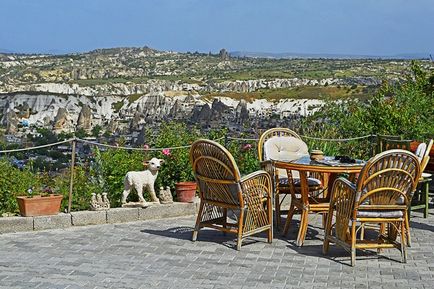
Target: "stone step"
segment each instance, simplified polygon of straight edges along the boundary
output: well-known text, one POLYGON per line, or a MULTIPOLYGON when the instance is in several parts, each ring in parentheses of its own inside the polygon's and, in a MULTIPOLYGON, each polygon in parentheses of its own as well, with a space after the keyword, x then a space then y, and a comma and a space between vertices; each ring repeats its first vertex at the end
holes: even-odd
POLYGON ((61 229, 74 226, 99 225, 97 224, 133 222, 143 220, 159 219, 191 215, 195 215, 197 211, 197 203, 185 203, 175 202, 172 204, 154 204, 145 208, 113 208, 106 211, 82 211, 72 212, 68 214, 64 213, 59 213, 58 215, 48 216, 26 217, 17 216, 13 217, 0 217, 0 234, 37 230, 56 229, 61 229))

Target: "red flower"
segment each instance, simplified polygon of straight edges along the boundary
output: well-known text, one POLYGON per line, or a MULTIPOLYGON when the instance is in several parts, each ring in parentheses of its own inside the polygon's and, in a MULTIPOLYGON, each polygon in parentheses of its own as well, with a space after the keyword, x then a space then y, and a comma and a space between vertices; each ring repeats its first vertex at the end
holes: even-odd
POLYGON ((252 147, 252 145, 250 144, 245 144, 242 148, 242 150, 246 151, 251 149, 252 147))

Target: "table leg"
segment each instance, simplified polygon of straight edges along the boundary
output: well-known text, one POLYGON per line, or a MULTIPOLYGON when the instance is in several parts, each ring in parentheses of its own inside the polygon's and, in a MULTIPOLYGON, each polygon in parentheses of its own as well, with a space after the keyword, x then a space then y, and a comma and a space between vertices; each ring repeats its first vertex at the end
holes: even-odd
POLYGON ((333 185, 335 181, 337 178, 337 174, 335 173, 330 173, 328 177, 328 180, 327 189, 325 193, 325 198, 329 198, 331 194, 333 187, 333 185))
POLYGON ((309 190, 306 171, 300 171, 300 180, 301 198, 302 204, 301 213, 300 226, 297 239, 297 246, 302 246, 304 242, 307 231, 308 224, 309 204, 309 190))

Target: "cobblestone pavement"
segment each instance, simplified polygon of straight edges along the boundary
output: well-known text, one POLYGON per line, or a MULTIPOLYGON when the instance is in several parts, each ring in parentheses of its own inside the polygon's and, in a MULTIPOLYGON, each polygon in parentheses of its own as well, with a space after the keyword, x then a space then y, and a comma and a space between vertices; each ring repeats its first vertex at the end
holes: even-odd
POLYGON ((285 238, 276 233, 272 244, 268 244, 263 236, 247 239, 240 252, 235 250, 234 236, 207 229, 201 231, 197 242, 190 241, 194 218, 189 217, 111 225, 91 226, 57 230, 0 235, 0 288, 188 288, 377 288, 434 288, 434 214, 432 210, 428 219, 421 218, 418 212, 412 219, 413 246, 409 250, 408 264, 401 264, 398 250, 385 250, 379 256, 374 252, 359 252, 355 268, 349 267, 350 255, 336 246, 331 247, 329 256, 322 256, 322 231, 319 225, 320 216, 312 216, 313 224, 309 226, 307 240, 301 249, 294 245, 298 223, 294 220, 289 236, 285 238))

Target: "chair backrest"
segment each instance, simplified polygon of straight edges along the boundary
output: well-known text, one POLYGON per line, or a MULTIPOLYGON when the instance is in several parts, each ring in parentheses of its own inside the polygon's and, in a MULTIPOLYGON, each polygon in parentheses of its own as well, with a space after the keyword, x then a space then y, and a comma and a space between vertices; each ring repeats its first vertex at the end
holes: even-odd
POLYGON ((377 142, 376 151, 377 154, 386 150, 386 140, 400 140, 401 138, 400 136, 390 135, 385 135, 377 134, 376 138, 377 142))
POLYGON ((356 200, 359 204, 374 205, 396 205, 400 199, 402 204, 407 204, 410 198, 415 190, 420 176, 420 165, 416 156, 409 151, 398 149, 383 152, 375 156, 368 161, 362 170, 358 179, 356 200))
MULTIPOLYGON (((430 157, 429 155, 431 150, 433 146, 433 139, 431 139, 428 144, 427 146, 426 144, 425 150, 422 154, 420 159, 419 157, 419 159, 421 163, 421 172, 424 172, 429 161, 430 157)), ((417 154, 417 151, 416 152, 417 154)))
MULTIPOLYGON (((308 154, 307 145, 302 141, 300 136, 295 132, 287 128, 276 127, 268 130, 263 133, 259 139, 258 146, 258 157, 261 162, 265 160, 270 159, 270 153, 273 154, 272 151, 273 147, 276 148, 276 152, 280 148, 285 148, 287 152, 293 151, 302 153, 304 149, 306 154, 308 154), (291 145, 291 141, 294 141, 302 145, 291 145), (281 142, 278 138, 282 138, 281 142), (305 146, 304 148, 303 143, 305 146)), ((278 156, 279 154, 274 155, 278 156)))
POLYGON ((410 144, 412 140, 403 140, 389 139, 385 139, 384 142, 383 151, 394 149, 410 150, 410 144))
POLYGON ((198 184, 200 197, 205 199, 228 204, 239 205, 243 203, 240 182, 240 173, 233 157, 228 150, 218 143, 211 140, 201 139, 193 143, 190 150, 190 159, 195 177, 198 184))

